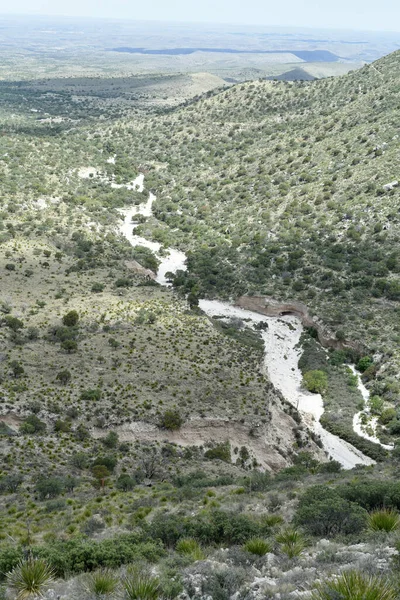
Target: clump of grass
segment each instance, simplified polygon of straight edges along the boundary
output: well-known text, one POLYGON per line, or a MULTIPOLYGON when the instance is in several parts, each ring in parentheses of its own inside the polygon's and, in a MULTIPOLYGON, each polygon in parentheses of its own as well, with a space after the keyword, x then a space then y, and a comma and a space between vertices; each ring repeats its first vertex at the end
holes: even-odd
POLYGON ((288 527, 280 532, 276 537, 276 541, 280 544, 280 549, 282 553, 286 554, 289 558, 293 558, 299 556, 303 551, 305 549, 306 543, 305 539, 303 535, 299 530, 292 528, 288 527))
POLYGON ((348 600, 395 600, 397 597, 396 591, 390 582, 379 577, 368 575, 355 571, 348 571, 343 573, 339 576, 325 581, 317 585, 312 595, 312 600, 348 600))
POLYGON ((87 586, 89 591, 96 597, 105 596, 109 595, 115 592, 118 584, 118 580, 113 572, 107 569, 101 569, 89 575, 88 580, 87 586))
POLYGON ((253 538, 249 540, 244 544, 244 549, 248 552, 255 555, 259 556, 263 556, 268 553, 272 551, 272 545, 267 541, 263 539, 259 538, 253 538))
POLYGON ((8 585, 16 592, 16 600, 25 600, 31 597, 37 596, 41 597, 46 588, 54 579, 54 571, 44 560, 38 559, 29 559, 25 561, 20 561, 16 567, 6 576, 8 585))
POLYGON ((400 518, 398 512, 392 509, 382 509, 373 512, 369 514, 367 523, 369 528, 373 531, 381 531, 390 532, 395 530, 399 528, 400 522, 400 518))
POLYGON ((177 552, 182 555, 190 558, 194 561, 202 560, 206 557, 199 543, 195 539, 191 538, 183 538, 178 541, 176 548, 177 552))

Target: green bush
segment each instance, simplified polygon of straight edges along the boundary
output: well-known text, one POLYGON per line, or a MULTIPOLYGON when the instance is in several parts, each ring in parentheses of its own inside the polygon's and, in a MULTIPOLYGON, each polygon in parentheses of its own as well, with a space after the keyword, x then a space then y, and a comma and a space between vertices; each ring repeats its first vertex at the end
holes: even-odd
POLYGON ((76 310, 72 310, 65 314, 62 319, 64 326, 68 327, 72 327, 76 326, 79 320, 79 315, 77 311, 76 310))
POLYGON ((47 428, 45 423, 39 419, 36 415, 32 414, 27 417, 26 418, 20 428, 20 433, 30 434, 35 433, 40 434, 45 432, 47 428))
POLYGON ((349 501, 357 503, 368 511, 373 511, 382 507, 400 510, 400 483, 393 481, 366 480, 359 482, 352 482, 337 486, 336 490, 339 495, 349 501))
POLYGON ((326 536, 330 537, 339 534, 345 534, 358 533, 365 527, 367 519, 367 513, 362 507, 355 503, 342 498, 336 490, 325 486, 314 486, 307 491, 300 500, 299 507, 295 516, 295 523, 304 527, 310 534, 321 537, 326 536))
POLYGON ((109 568, 114 569, 126 564, 142 560, 157 562, 165 554, 162 545, 156 541, 145 541, 141 535, 131 533, 97 542, 80 539, 56 542, 45 546, 35 546, 32 550, 35 556, 39 556, 45 560, 55 569, 57 576, 62 577, 69 573, 73 574, 94 571, 101 568, 109 568))
POLYGON ((231 450, 229 442, 224 442, 226 443, 221 443, 216 445, 212 448, 208 449, 204 454, 205 458, 212 460, 217 459, 229 463, 231 462, 231 450))
POLYGON ((178 411, 173 409, 167 409, 163 414, 160 421, 160 427, 172 431, 179 430, 183 423, 182 417, 178 411))
POLYGON ((323 371, 319 370, 312 370, 304 373, 303 378, 303 386, 309 391, 315 393, 323 394, 326 390, 328 385, 328 378, 327 374, 323 371))

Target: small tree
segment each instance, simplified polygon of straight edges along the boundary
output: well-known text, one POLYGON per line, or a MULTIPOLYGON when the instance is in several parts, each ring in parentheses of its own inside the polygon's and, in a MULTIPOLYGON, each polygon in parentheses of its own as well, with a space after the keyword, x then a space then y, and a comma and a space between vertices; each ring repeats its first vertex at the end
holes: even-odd
POLYGON ((67 351, 68 355, 77 351, 77 343, 76 341, 71 339, 66 339, 68 340, 64 340, 61 344, 62 349, 67 351))
POLYGON ((108 435, 103 439, 103 443, 106 447, 111 448, 116 448, 118 444, 119 439, 117 433, 112 431, 108 433, 108 435))
POLYGON ((135 480, 127 474, 123 474, 117 479, 116 484, 117 489, 124 491, 129 491, 133 489, 135 485, 135 480))
POLYGON ((4 319, 6 326, 16 332, 24 327, 24 325, 23 321, 17 318, 10 315, 7 315, 4 319))
POLYGON ((71 380, 72 376, 69 370, 65 369, 64 369, 57 374, 56 379, 61 383, 65 385, 66 384, 71 380))
POLYGON ((76 326, 79 320, 79 315, 77 311, 76 310, 72 310, 65 314, 62 319, 64 325, 68 327, 72 327, 76 326))
POLYGON ((18 378, 23 375, 25 371, 21 364, 17 361, 13 360, 15 361, 11 361, 10 366, 12 374, 14 378, 18 378))

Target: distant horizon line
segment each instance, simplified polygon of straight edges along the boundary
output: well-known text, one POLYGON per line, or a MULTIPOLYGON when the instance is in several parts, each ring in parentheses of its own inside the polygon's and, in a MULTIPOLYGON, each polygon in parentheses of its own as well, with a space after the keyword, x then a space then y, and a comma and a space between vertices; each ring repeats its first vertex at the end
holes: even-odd
POLYGON ((118 22, 123 22, 150 23, 186 25, 209 26, 223 26, 249 28, 272 29, 282 29, 310 31, 348 32, 376 34, 399 34, 400 31, 381 29, 356 29, 347 27, 309 26, 289 25, 263 24, 230 22, 210 21, 205 20, 198 21, 167 19, 162 20, 128 17, 119 17, 88 15, 72 15, 46 14, 37 12, 27 13, 4 13, 0 12, 0 18, 32 18, 83 20, 96 20, 118 22))

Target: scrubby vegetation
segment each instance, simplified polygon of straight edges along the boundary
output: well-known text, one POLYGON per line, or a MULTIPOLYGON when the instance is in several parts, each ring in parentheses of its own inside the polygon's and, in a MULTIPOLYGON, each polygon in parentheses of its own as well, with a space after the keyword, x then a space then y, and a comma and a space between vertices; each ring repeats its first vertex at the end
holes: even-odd
POLYGON ((100 597, 250 600, 278 595, 284 600, 300 588, 316 598, 365 596, 390 600, 397 585, 400 491, 397 481, 399 446, 392 452, 353 433, 352 419, 364 407, 351 364, 355 364, 370 392, 369 412, 377 421, 380 440, 396 442, 400 434, 398 368, 398 186, 383 187, 395 179, 398 150, 396 127, 399 53, 342 78, 306 83, 253 82, 213 91, 168 110, 163 102, 150 106, 109 86, 96 96, 83 85, 79 101, 75 82, 2 82, 0 86, 0 451, 0 573, 4 584, 20 599, 39 592, 72 600, 100 597), (262 333, 234 320, 209 319, 197 308, 201 296, 225 298, 254 293, 303 301, 335 341, 326 353, 310 330, 303 336, 300 363, 305 388, 322 394, 325 406, 323 425, 380 463, 346 474, 337 461, 327 461, 318 438, 310 433, 298 412, 271 386, 262 367, 262 333), (186 250, 188 270, 171 276, 174 289, 161 288, 143 268, 157 270, 158 260, 148 248, 130 246, 117 231, 122 208, 147 201, 149 190, 157 194, 153 215, 138 219, 137 234, 161 244, 160 256, 168 245, 186 250), (143 193, 129 185, 140 171, 146 175, 143 193))

